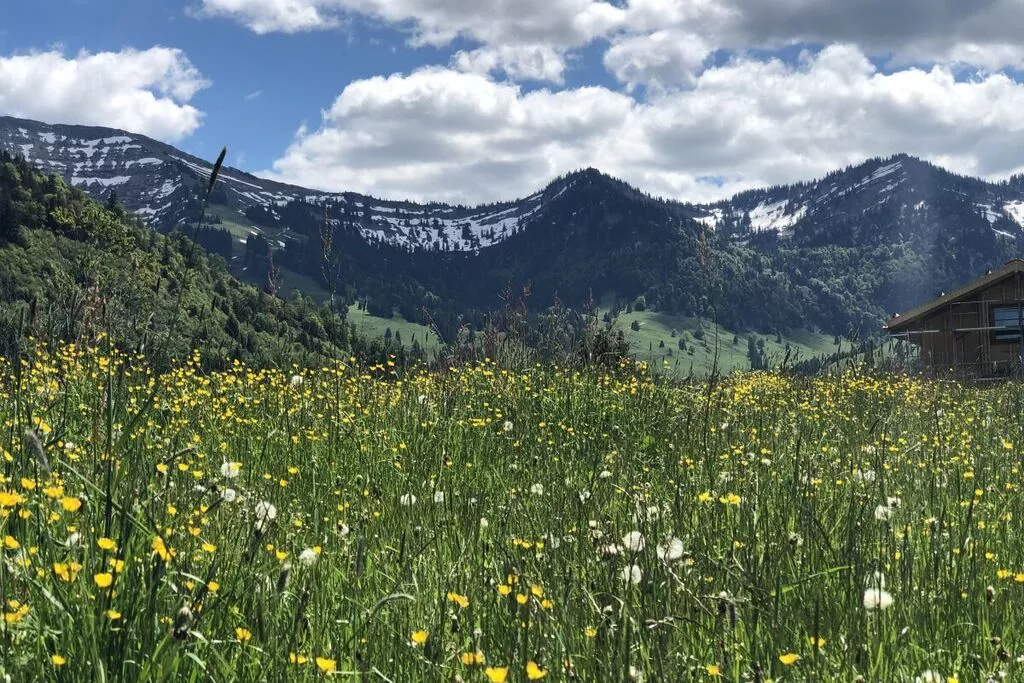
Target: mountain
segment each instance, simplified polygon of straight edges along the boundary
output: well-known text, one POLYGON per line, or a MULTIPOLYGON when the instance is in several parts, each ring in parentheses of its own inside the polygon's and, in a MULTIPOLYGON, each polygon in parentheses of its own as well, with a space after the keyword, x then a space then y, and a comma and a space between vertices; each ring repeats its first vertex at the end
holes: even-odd
MULTIPOLYGON (((200 197, 212 168, 211 164, 166 144, 144 136, 110 128, 48 124, 9 117, 0 117, 0 148, 23 156, 44 171, 59 174, 70 184, 102 199, 114 190, 119 201, 153 227, 164 231, 196 218, 200 197)), ((280 207, 298 201, 344 210, 359 217, 363 238, 403 247, 448 250, 472 250, 492 245, 515 233, 540 207, 542 192, 517 201, 470 208, 440 204, 419 205, 414 203, 380 200, 354 193, 325 193, 263 179, 233 168, 225 168, 219 177, 222 182, 214 203, 227 206, 242 216, 250 213, 263 222, 280 220, 280 207)))
POLYGON ((41 174, 20 158, 0 150, 0 356, 14 360, 27 345, 65 341, 98 342, 106 336, 113 342, 144 353, 158 366, 166 367, 174 357, 182 361, 199 348, 204 367, 223 368, 236 359, 259 365, 290 366, 292 362, 321 362, 357 351, 376 351, 352 335, 343 318, 304 298, 281 300, 231 276, 221 259, 207 254, 178 232, 167 237, 145 227, 118 207, 107 208, 78 190, 68 187, 58 176, 41 174))
POLYGON ((695 207, 694 218, 711 228, 739 235, 772 232, 801 244, 851 244, 897 240, 916 231, 926 235, 948 219, 940 210, 957 206, 957 220, 987 225, 999 236, 1014 239, 1024 237, 1024 179, 997 184, 957 175, 916 158, 902 154, 884 159, 875 159, 831 173, 821 180, 744 192, 721 202, 695 207))
MULTIPOLYGON (((875 333, 889 313, 909 307, 1024 252, 1024 177, 996 183, 957 175, 911 156, 895 155, 840 169, 818 180, 745 192, 713 204, 695 204, 657 199, 591 168, 568 174, 521 200, 471 207, 381 200, 354 193, 324 193, 266 180, 226 167, 213 197, 200 242, 225 258, 234 272, 266 289, 299 288, 324 300, 335 295, 386 318, 397 312, 409 321, 428 321, 450 341, 463 326, 482 330, 490 312, 523 297, 534 311, 556 302, 579 308, 596 299, 614 307, 644 296, 644 304, 668 313, 716 319, 734 329, 768 332, 807 327, 834 333, 875 333)), ((52 125, 0 117, 0 145, 103 200, 114 190, 121 205, 164 233, 199 217, 199 197, 212 167, 206 162, 143 136, 110 129, 52 125)))

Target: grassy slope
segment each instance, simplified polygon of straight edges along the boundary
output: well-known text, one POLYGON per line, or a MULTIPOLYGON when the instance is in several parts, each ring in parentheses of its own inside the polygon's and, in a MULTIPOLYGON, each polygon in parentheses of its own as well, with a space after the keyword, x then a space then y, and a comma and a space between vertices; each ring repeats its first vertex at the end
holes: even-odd
MULTIPOLYGON (((389 327, 393 333, 399 332, 405 345, 410 346, 415 338, 427 352, 437 349, 440 345, 438 338, 429 327, 405 320, 397 314, 392 320, 372 316, 353 305, 348 310, 348 321, 354 324, 359 334, 367 338, 382 338, 389 327)), ((210 214, 219 216, 222 222, 214 227, 226 228, 233 236, 236 257, 244 253, 244 241, 251 232, 255 232, 269 240, 275 249, 279 247, 279 241, 287 239, 286 231, 271 230, 257 226, 233 209, 223 206, 215 206, 210 209, 210 214)), ((286 298, 295 289, 321 303, 325 303, 331 294, 312 278, 282 267, 277 285, 279 293, 286 298)), ((245 272, 238 273, 245 278, 245 272)))
POLYGON ((372 338, 384 336, 386 330, 390 328, 392 333, 399 332, 404 346, 410 346, 414 339, 418 341, 421 347, 428 351, 433 351, 440 347, 440 343, 436 335, 429 327, 416 323, 409 322, 397 314, 392 319, 386 319, 370 315, 366 312, 358 309, 356 305, 351 305, 348 310, 347 320, 355 325, 358 333, 363 336, 372 338))
MULTIPOLYGON (((715 361, 715 327, 710 321, 649 311, 620 314, 619 325, 630 341, 633 354, 637 357, 661 365, 665 360, 676 373, 705 375, 710 373, 715 361), (671 336, 673 327, 681 334, 686 330, 688 351, 678 350, 678 339, 671 336), (705 329, 704 341, 695 339, 692 334, 701 328, 705 329), (637 333, 629 328, 634 319, 640 323, 641 328, 637 333), (658 348, 661 341, 665 342, 665 348, 658 348)), ((756 339, 764 338, 770 360, 779 363, 785 355, 787 343, 792 348, 791 359, 805 359, 835 351, 832 336, 804 330, 793 330, 784 335, 781 345, 775 342, 775 337, 748 333, 739 333, 739 344, 733 345, 734 331, 721 328, 719 332, 718 366, 723 373, 751 367, 747 355, 747 337, 754 334, 756 339)), ((391 319, 378 318, 350 305, 348 320, 354 324, 361 335, 371 338, 382 337, 388 328, 401 333, 403 343, 410 345, 414 336, 428 352, 441 346, 435 334, 426 326, 407 321, 397 315, 391 319)), ((253 224, 243 215, 226 206, 213 206, 209 212, 222 218, 219 227, 229 230, 234 238, 236 257, 244 251, 244 240, 253 231, 264 236, 277 248, 279 240, 288 238, 281 231, 262 228, 253 224)), ((278 285, 280 293, 286 297, 291 290, 297 290, 321 303, 328 299, 329 293, 310 277, 282 268, 278 285)))
MULTIPOLYGON (((703 319, 669 315, 650 311, 619 314, 617 324, 631 343, 631 350, 638 358, 660 365, 665 361, 677 373, 688 374, 692 366, 694 374, 707 375, 713 367, 715 354, 715 329, 712 323, 703 319), (687 351, 678 349, 678 337, 685 334, 687 351), (700 329, 704 329, 704 340, 697 340, 693 334, 700 329), (639 331, 632 331, 631 326, 635 320, 641 325, 639 331), (677 330, 677 337, 672 338, 671 329, 677 330), (665 348, 658 347, 663 340, 665 348)), ((835 350, 832 336, 805 330, 795 330, 783 335, 781 344, 775 342, 775 337, 748 332, 738 332, 739 342, 733 346, 734 331, 721 327, 718 332, 719 347, 718 367, 723 372, 750 368, 747 352, 747 340, 752 334, 756 339, 764 339, 770 361, 777 364, 783 359, 787 342, 791 348, 791 360, 805 359, 835 350)))

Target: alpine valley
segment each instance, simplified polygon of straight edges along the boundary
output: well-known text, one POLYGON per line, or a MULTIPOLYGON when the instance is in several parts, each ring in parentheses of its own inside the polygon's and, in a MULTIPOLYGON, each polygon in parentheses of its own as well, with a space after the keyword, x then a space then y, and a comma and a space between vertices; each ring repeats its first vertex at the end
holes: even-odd
MULTIPOLYGON (((523 199, 475 207, 382 200, 354 193, 328 193, 274 182, 231 168, 222 168, 199 240, 207 250, 222 255, 233 272, 263 288, 296 288, 323 302, 333 296, 382 317, 398 315, 410 322, 430 320, 443 339, 453 337, 462 324, 480 330, 488 313, 528 291, 527 306, 539 311, 555 303, 578 309, 592 300, 607 308, 638 308, 681 319, 713 319, 730 330, 781 337, 797 329, 825 335, 876 335, 887 316, 962 283, 1024 251, 1024 176, 994 183, 955 174, 909 155, 871 159, 812 181, 745 192, 724 201, 703 205, 658 199, 592 168, 570 173, 523 199)), ((154 229, 165 233, 197 221, 212 164, 147 137, 114 129, 58 125, 0 117, 0 146, 105 202, 115 201, 154 229)))

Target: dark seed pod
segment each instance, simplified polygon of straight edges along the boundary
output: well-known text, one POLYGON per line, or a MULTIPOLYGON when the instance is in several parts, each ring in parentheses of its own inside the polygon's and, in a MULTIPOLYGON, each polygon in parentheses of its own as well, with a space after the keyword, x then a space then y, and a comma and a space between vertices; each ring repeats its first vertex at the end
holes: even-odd
POLYGON ((52 472, 41 441, 37 432, 33 429, 26 429, 23 436, 23 440, 25 449, 31 452, 38 465, 39 469, 48 475, 52 472))
POLYGON ((282 565, 276 584, 276 591, 280 594, 286 591, 290 576, 292 566, 290 562, 286 562, 282 565))
POLYGON ((193 615, 191 609, 186 605, 179 610, 172 625, 172 634, 175 639, 182 640, 188 638, 191 626, 193 622, 193 615))

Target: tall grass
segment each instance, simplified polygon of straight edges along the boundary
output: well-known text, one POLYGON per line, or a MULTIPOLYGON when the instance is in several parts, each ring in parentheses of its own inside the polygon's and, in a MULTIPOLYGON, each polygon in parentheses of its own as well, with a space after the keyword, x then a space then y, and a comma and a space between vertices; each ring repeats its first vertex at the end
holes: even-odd
POLYGON ((65 347, 2 370, 1 592, 0 669, 13 680, 279 680, 358 675, 368 680, 706 680, 911 680, 928 672, 964 681, 1017 676, 1024 584, 1020 458, 1022 390, 1015 384, 982 391, 957 385, 851 375, 816 380, 757 374, 721 379, 713 386, 660 384, 626 368, 584 373, 547 366, 510 371, 486 362, 400 376, 387 364, 285 372, 237 367, 228 372, 204 375, 194 361, 156 378, 142 360, 102 348, 65 347))

